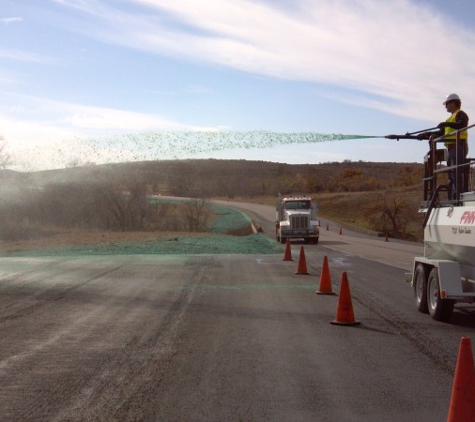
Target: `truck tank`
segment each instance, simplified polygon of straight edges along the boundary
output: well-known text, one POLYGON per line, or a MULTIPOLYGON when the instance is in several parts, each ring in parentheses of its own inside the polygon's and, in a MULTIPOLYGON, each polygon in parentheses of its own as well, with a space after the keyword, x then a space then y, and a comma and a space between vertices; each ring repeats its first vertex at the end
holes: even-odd
MULTIPOLYGON (((435 259, 444 259, 456 261, 463 265, 475 265, 475 202, 471 201, 464 201, 463 206, 433 208, 424 230, 424 242, 430 249, 426 251, 426 256, 435 259)), ((475 192, 470 194, 475 197, 475 192)))
MULTIPOLYGON (((451 317, 456 304, 472 305, 475 301, 475 194, 473 177, 475 168, 475 159, 463 157, 458 165, 444 165, 447 156, 445 148, 438 149, 437 145, 443 143, 447 134, 430 141, 431 151, 424 157, 423 198, 420 211, 424 213, 424 219, 422 225, 424 229, 424 256, 415 257, 412 273, 405 279, 411 282, 415 304, 419 312, 428 313, 436 320, 445 321, 451 317)), ((456 142, 462 142, 459 136, 461 131, 475 126, 475 125, 456 131, 456 142)))

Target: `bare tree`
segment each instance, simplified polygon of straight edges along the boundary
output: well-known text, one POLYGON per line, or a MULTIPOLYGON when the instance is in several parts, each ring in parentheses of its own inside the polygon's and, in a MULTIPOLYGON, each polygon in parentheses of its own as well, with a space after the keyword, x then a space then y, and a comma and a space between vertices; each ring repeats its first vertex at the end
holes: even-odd
POLYGON ((394 237, 404 238, 406 234, 406 228, 408 223, 412 216, 410 205, 406 199, 394 196, 390 197, 387 193, 377 195, 380 199, 371 206, 367 208, 366 216, 371 221, 377 231, 379 230, 394 237))
POLYGON ((7 166, 11 164, 11 156, 6 150, 7 144, 4 139, 3 135, 0 135, 0 169, 5 169, 7 166))
POLYGON ((144 186, 138 183, 125 185, 120 183, 112 183, 110 184, 104 184, 96 187, 94 195, 94 204, 95 212, 101 216, 104 226, 109 229, 126 231, 133 230, 144 230, 144 220, 147 213, 148 205, 144 186))
POLYGON ((191 231, 207 231, 207 225, 211 212, 209 205, 209 200, 205 197, 201 198, 194 198, 188 201, 187 202, 185 208, 185 216, 187 229, 191 231))

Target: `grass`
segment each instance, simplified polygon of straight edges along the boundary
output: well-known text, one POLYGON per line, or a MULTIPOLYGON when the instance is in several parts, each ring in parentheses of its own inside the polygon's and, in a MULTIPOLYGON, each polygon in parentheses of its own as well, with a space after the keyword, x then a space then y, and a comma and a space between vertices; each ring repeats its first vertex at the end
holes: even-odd
POLYGON ((278 254, 283 253, 283 246, 261 234, 253 234, 248 236, 206 235, 200 236, 164 237, 153 240, 134 242, 121 242, 109 244, 98 244, 71 246, 53 247, 6 252, 1 256, 16 257, 46 257, 50 257, 112 255, 158 255, 181 254, 278 254))
POLYGON ((216 217, 209 227, 210 231, 214 233, 244 235, 252 233, 252 220, 246 215, 240 211, 222 206, 212 204, 211 208, 216 217))
MULTIPOLYGON (((283 246, 261 234, 251 234, 251 219, 241 212, 224 206, 211 204, 214 219, 210 224, 210 233, 203 233, 125 232, 84 232, 53 233, 39 239, 0 245, 0 256, 64 256, 133 254, 220 254, 224 253, 251 254, 270 254, 283 252, 283 246)), ((375 220, 368 217, 370 208, 383 196, 382 192, 342 192, 338 193, 320 193, 309 195, 317 201, 319 217, 329 219, 349 228, 360 227, 371 231, 376 229, 372 225, 375 220)), ((402 198, 407 202, 413 218, 409 220, 405 229, 409 239, 418 241, 423 238, 420 226, 421 214, 416 214, 420 201, 420 191, 414 188, 391 189, 391 194, 387 196, 389 203, 394 198, 402 198)), ((237 201, 253 202, 274 205, 277 198, 270 196, 263 196, 258 198, 236 198, 237 201)))
MULTIPOLYGON (((388 191, 352 192, 329 192, 305 193, 317 202, 319 218, 328 219, 346 228, 355 230, 362 229, 367 232, 381 235, 385 235, 381 218, 382 213, 380 207, 382 198, 386 198, 387 204, 391 209, 395 200, 404 201, 406 205, 401 216, 408 221, 400 234, 391 233, 392 237, 415 241, 423 241, 423 232, 421 225, 423 215, 418 213, 422 196, 421 187, 417 186, 395 188, 391 187, 388 191)), ((267 205, 274 205, 276 201, 276 196, 261 196, 252 198, 235 198, 235 201, 259 203, 267 205)), ((387 227, 391 229, 387 221, 387 227)))
POLYGON ((418 213, 421 199, 421 195, 418 189, 414 187, 407 188, 391 189, 391 191, 386 193, 378 191, 374 192, 333 193, 329 194, 314 195, 319 207, 319 214, 320 216, 348 226, 355 226, 384 235, 386 230, 393 230, 389 220, 384 224, 382 220, 382 205, 383 197, 386 202, 388 209, 393 212, 394 210, 394 203, 403 201, 405 205, 398 217, 406 222, 404 227, 401 222, 400 233, 395 233, 391 232, 391 236, 416 241, 421 241, 423 237, 423 231, 421 227, 422 215, 418 213))
POLYGON ((283 253, 283 246, 261 234, 252 234, 251 219, 241 212, 224 206, 212 205, 212 210, 215 216, 208 233, 193 233, 133 232, 104 232, 77 230, 64 233, 59 232, 33 241, 13 242, 1 252, 0 256, 17 257, 31 257, 111 255, 140 255, 193 254, 279 254, 283 253))

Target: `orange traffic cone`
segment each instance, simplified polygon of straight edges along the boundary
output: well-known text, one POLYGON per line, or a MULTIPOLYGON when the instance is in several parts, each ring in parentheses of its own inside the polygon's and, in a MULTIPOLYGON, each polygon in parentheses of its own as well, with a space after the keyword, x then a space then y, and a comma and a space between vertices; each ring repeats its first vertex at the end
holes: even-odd
POLYGON ((315 292, 318 294, 332 295, 336 294, 336 293, 332 291, 332 287, 330 274, 327 256, 324 256, 322 271, 320 276, 320 280, 319 289, 315 292))
POLYGON ((329 231, 329 225, 327 222, 326 230, 329 231))
POLYGON ((292 261, 292 256, 291 251, 290 240, 288 239, 286 240, 286 244, 285 251, 283 261, 292 261))
POLYGON ((339 235, 342 235, 342 227, 340 227, 339 235))
POLYGON ((450 402, 449 411, 447 422, 469 422, 474 420, 475 410, 475 374, 474 363, 470 339, 466 337, 462 337, 459 350, 450 402))
POLYGON ((298 267, 296 274, 301 275, 307 275, 309 274, 307 270, 306 260, 305 255, 304 248, 305 247, 301 246, 299 258, 298 267))
POLYGON ((356 325, 361 323, 355 320, 352 304, 351 296, 346 272, 343 272, 341 282, 340 289, 340 293, 338 302, 336 319, 330 322, 333 324, 340 325, 356 325))

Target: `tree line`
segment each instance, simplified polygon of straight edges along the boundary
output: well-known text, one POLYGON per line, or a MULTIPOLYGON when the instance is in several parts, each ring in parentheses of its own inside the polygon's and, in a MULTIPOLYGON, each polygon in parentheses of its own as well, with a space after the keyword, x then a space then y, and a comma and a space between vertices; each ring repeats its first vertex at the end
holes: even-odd
POLYGON ((415 206, 403 197, 389 200, 383 192, 420 184, 422 173, 421 165, 379 164, 358 162, 332 163, 317 165, 295 165, 237 160, 184 160, 172 162, 131 163, 103 166, 90 166, 43 172, 15 173, 4 170, 0 175, 0 240, 11 240, 39 235, 55 228, 67 229, 73 228, 130 231, 206 231, 211 214, 208 204, 209 198, 216 197, 232 198, 276 197, 278 193, 325 193, 380 192, 379 211, 364 209, 365 219, 377 228, 380 223, 375 215, 379 213, 381 221, 395 234, 403 232, 415 206), (152 196, 161 194, 191 198, 182 204, 151 200, 152 196))

